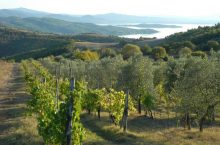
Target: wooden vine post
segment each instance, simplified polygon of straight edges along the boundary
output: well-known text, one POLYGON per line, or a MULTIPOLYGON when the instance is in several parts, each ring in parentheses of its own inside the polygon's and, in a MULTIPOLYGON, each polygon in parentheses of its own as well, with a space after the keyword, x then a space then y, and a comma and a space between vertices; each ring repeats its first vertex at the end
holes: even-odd
POLYGON ((125 98, 125 105, 123 115, 122 121, 123 131, 126 132, 127 132, 127 126, 128 112, 128 103, 129 91, 127 91, 127 94, 125 98))
MULTIPOLYGON (((74 96, 71 94, 73 93, 71 93, 68 106, 67 113, 67 117, 66 132, 66 145, 71 145, 72 143, 72 122, 73 106, 74 96)), ((72 76, 71 74, 70 85, 70 91, 73 92, 75 87, 75 80, 72 76)), ((73 70, 69 71, 72 72, 72 71, 73 70)))
POLYGON ((60 72, 60 65, 59 68, 59 72, 56 66, 56 96, 55 98, 56 108, 58 112, 59 106, 59 86, 60 72))
POLYGON ((138 113, 141 114, 141 96, 139 94, 138 99, 138 113))

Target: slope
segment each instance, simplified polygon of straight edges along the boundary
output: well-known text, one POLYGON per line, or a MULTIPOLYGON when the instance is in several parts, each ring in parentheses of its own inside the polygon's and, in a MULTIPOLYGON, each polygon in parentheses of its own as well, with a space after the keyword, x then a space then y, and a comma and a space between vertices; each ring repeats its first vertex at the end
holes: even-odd
POLYGON ((45 32, 49 33, 66 34, 71 34, 90 33, 94 33, 110 35, 118 35, 139 34, 150 34, 155 33, 158 31, 151 29, 142 29, 142 30, 126 28, 107 25, 109 26, 103 26, 97 25, 90 23, 86 23, 70 22, 52 18, 41 18, 31 17, 27 18, 11 17, 0 17, 0 21, 2 24, 18 28, 21 28, 34 31, 45 32))

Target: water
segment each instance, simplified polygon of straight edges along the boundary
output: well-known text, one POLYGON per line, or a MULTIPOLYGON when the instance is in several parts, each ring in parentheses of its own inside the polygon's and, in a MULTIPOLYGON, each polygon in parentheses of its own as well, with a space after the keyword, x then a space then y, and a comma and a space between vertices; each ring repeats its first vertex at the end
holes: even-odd
MULTIPOLYGON (((120 37, 130 38, 134 38, 137 39, 141 37, 152 38, 154 37, 159 38, 165 38, 165 37, 178 32, 184 32, 190 29, 198 28, 200 26, 211 26, 210 24, 204 25, 206 24, 171 24, 174 25, 181 26, 181 28, 149 28, 152 29, 159 31, 158 33, 150 34, 141 34, 125 35, 121 35, 120 37)), ((143 28, 132 26, 123 26, 125 27, 135 29, 143 29, 143 28)))

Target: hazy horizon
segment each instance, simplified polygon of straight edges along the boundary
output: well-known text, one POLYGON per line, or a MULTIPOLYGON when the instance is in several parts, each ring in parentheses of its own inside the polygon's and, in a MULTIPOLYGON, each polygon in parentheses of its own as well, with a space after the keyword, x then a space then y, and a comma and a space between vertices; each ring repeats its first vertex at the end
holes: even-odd
MULTIPOLYGON (((38 12, 42 12, 50 14, 59 14, 64 15, 77 16, 81 16, 92 15, 90 16, 101 15, 113 14, 122 15, 133 16, 142 17, 163 17, 184 18, 210 18, 210 16, 199 16, 201 17, 195 16, 183 16, 167 15, 142 15, 128 14, 124 13, 110 12, 103 13, 91 14, 78 14, 62 13, 58 13, 52 12, 41 10, 34 9, 25 7, 16 7, 12 8, 0 8, 0 10, 10 10, 23 9, 30 10, 38 12)), ((214 18, 218 16, 213 16, 215 17, 211 17, 214 18)))
POLYGON ((129 15, 140 16, 158 16, 162 17, 166 16, 177 17, 209 17, 220 19, 220 10, 218 7, 220 3, 218 0, 211 0, 207 1, 207 0, 200 1, 196 0, 192 1, 188 0, 183 1, 167 0, 166 1, 160 0, 149 1, 143 0, 135 0, 137 1, 127 0, 125 4, 124 0, 110 0, 112 1, 106 0, 82 0, 78 1, 74 0, 67 0, 66 2, 58 0, 40 0, 36 1, 30 0, 14 0, 6 1, 0 0, 0 9, 23 8, 39 11, 42 11, 50 13, 60 14, 79 15, 89 15, 104 14, 113 13, 129 15))

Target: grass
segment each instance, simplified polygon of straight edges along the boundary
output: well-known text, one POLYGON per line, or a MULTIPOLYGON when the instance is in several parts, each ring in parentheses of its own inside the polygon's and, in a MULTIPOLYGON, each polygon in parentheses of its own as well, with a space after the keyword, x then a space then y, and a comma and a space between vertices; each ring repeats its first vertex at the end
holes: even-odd
POLYGON ((1 62, 1 70, 4 69, 1 71, 0 100, 0 118, 1 122, 0 127, 0 145, 39 145, 43 144, 43 142, 40 136, 38 135, 37 130, 36 121, 34 117, 27 116, 25 115, 26 111, 26 103, 29 98, 29 96, 25 93, 24 84, 23 78, 20 70, 18 65, 16 64, 10 64, 3 62, 1 62))
POLYGON ((107 113, 102 113, 101 121, 99 121, 95 115, 89 115, 85 113, 82 116, 82 122, 87 131, 87 137, 84 142, 84 144, 89 145, 95 145, 100 143, 103 145, 115 144, 126 145, 185 145, 220 145, 220 118, 217 118, 217 123, 211 126, 206 126, 203 133, 199 132, 198 128, 193 128, 189 131, 181 127, 176 128, 176 122, 172 117, 171 119, 163 118, 151 119, 144 116, 141 116, 137 114, 133 114, 129 117, 128 124, 128 132, 124 133, 119 127, 112 124, 109 120, 107 113))
POLYGON ((0 85, 2 86, 6 84, 4 83, 10 75, 12 68, 12 64, 8 63, 4 61, 1 61, 0 59, 0 85))

